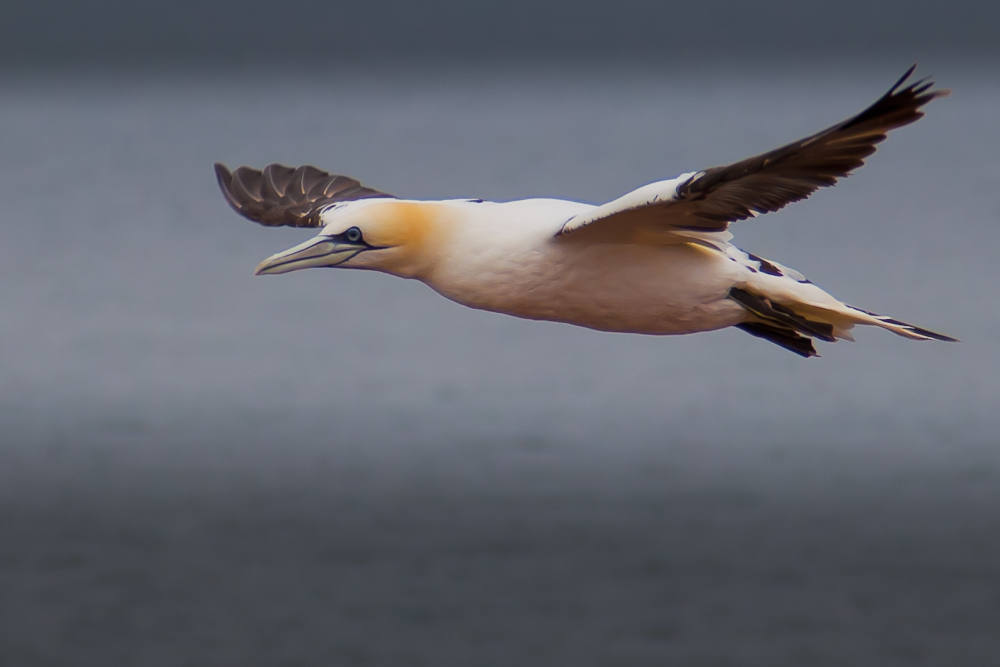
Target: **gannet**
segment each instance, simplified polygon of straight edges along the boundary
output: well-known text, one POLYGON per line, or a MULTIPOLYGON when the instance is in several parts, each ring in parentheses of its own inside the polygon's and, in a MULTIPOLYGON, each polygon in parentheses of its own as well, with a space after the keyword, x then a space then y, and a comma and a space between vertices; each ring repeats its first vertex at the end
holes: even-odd
POLYGON ((859 114, 808 137, 733 164, 684 173, 672 179, 653 182, 602 205, 544 198, 497 202, 474 199, 429 201, 397 198, 361 184, 358 180, 307 166, 293 168, 274 163, 261 170, 243 166, 232 172, 222 163, 214 165, 218 182, 228 203, 241 215, 262 225, 318 228, 318 236, 260 262, 255 274, 281 274, 313 267, 367 269, 419 280, 443 296, 466 306, 531 319, 556 321, 604 331, 660 335, 685 334, 735 327, 805 357, 818 356, 813 341, 851 340, 854 325, 873 325, 910 339, 952 341, 956 339, 839 301, 795 270, 742 250, 730 242, 729 224, 780 209, 845 176, 863 164, 890 130, 915 122, 928 102, 949 93, 926 79, 909 82, 915 65, 883 96, 859 114))

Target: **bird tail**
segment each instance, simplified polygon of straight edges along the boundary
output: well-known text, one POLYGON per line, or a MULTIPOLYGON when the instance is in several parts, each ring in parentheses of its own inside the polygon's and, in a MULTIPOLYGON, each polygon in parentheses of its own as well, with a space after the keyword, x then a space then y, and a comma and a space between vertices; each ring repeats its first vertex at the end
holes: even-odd
POLYGON ((813 344, 813 338, 833 343, 840 339, 854 341, 850 331, 857 324, 876 326, 913 340, 933 340, 957 342, 954 338, 889 317, 844 304, 811 283, 781 281, 780 289, 774 290, 758 289, 764 285, 733 287, 729 296, 748 311, 748 320, 735 326, 750 334, 767 340, 804 357, 819 356, 813 344))
POLYGON ((844 304, 846 308, 855 313, 860 313, 867 317, 863 320, 859 319, 858 323, 876 326, 891 331, 896 334, 913 340, 934 340, 946 342, 959 342, 958 339, 945 335, 883 315, 878 314, 844 304))

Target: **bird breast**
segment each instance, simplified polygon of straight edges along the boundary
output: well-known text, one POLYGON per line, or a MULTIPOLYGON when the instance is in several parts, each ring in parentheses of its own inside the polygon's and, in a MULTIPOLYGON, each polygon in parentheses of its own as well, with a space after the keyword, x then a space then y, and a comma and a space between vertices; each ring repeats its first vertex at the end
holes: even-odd
POLYGON ((456 245, 424 281, 442 295, 470 307, 509 314, 525 318, 564 322, 601 330, 661 334, 685 333, 730 326, 745 317, 742 308, 727 298, 731 286, 743 278, 740 267, 720 253, 694 244, 659 246, 632 244, 566 242, 547 233, 474 241, 456 245))

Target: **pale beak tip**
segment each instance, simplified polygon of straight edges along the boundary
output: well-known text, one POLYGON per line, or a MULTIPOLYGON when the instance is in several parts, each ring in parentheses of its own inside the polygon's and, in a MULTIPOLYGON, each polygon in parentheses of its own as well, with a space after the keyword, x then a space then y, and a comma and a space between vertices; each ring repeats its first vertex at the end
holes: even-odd
MULTIPOLYGON (((339 262, 332 262, 336 257, 346 255, 345 260, 358 253, 345 253, 336 242, 332 241, 330 237, 320 235, 288 250, 272 255, 258 264, 254 272, 254 276, 281 274, 317 266, 336 266, 339 262)), ((355 246, 348 246, 349 251, 355 246)))
POLYGON ((284 273, 280 259, 281 259, 279 255, 274 255, 262 261, 257 265, 254 271, 254 276, 267 275, 272 275, 276 273, 284 273))

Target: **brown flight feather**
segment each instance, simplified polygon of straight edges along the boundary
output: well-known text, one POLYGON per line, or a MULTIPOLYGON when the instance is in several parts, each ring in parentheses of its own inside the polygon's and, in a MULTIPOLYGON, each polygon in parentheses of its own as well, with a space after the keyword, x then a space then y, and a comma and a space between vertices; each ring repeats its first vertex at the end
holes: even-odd
POLYGON ((949 90, 931 90, 933 82, 923 78, 902 87, 916 68, 914 64, 885 95, 859 114, 811 136, 759 155, 725 166, 710 168, 693 177, 679 187, 674 201, 680 205, 695 204, 688 213, 691 228, 701 231, 723 231, 731 222, 778 210, 790 203, 804 199, 821 187, 831 186, 864 163, 864 159, 875 152, 877 144, 883 141, 890 130, 913 123, 924 115, 920 108, 932 100, 949 94, 949 90))
POLYGON ((558 234, 580 239, 614 237, 635 228, 690 230, 701 232, 720 232, 726 230, 730 223, 764 213, 776 211, 790 203, 804 199, 821 187, 834 185, 837 180, 863 164, 890 130, 913 123, 924 115, 920 109, 933 99, 948 95, 949 90, 931 90, 933 82, 922 78, 903 87, 915 68, 914 64, 886 94, 859 114, 813 135, 771 151, 725 166, 714 167, 697 173, 679 186, 674 197, 617 211, 573 229, 563 228, 558 234))
POLYGON ((227 201, 237 213, 253 221, 266 226, 321 227, 320 213, 325 207, 336 203, 361 199, 392 196, 362 185, 359 181, 346 176, 331 174, 311 166, 294 168, 279 164, 270 164, 261 171, 244 165, 231 172, 223 163, 215 163, 215 171, 219 185, 227 201))

